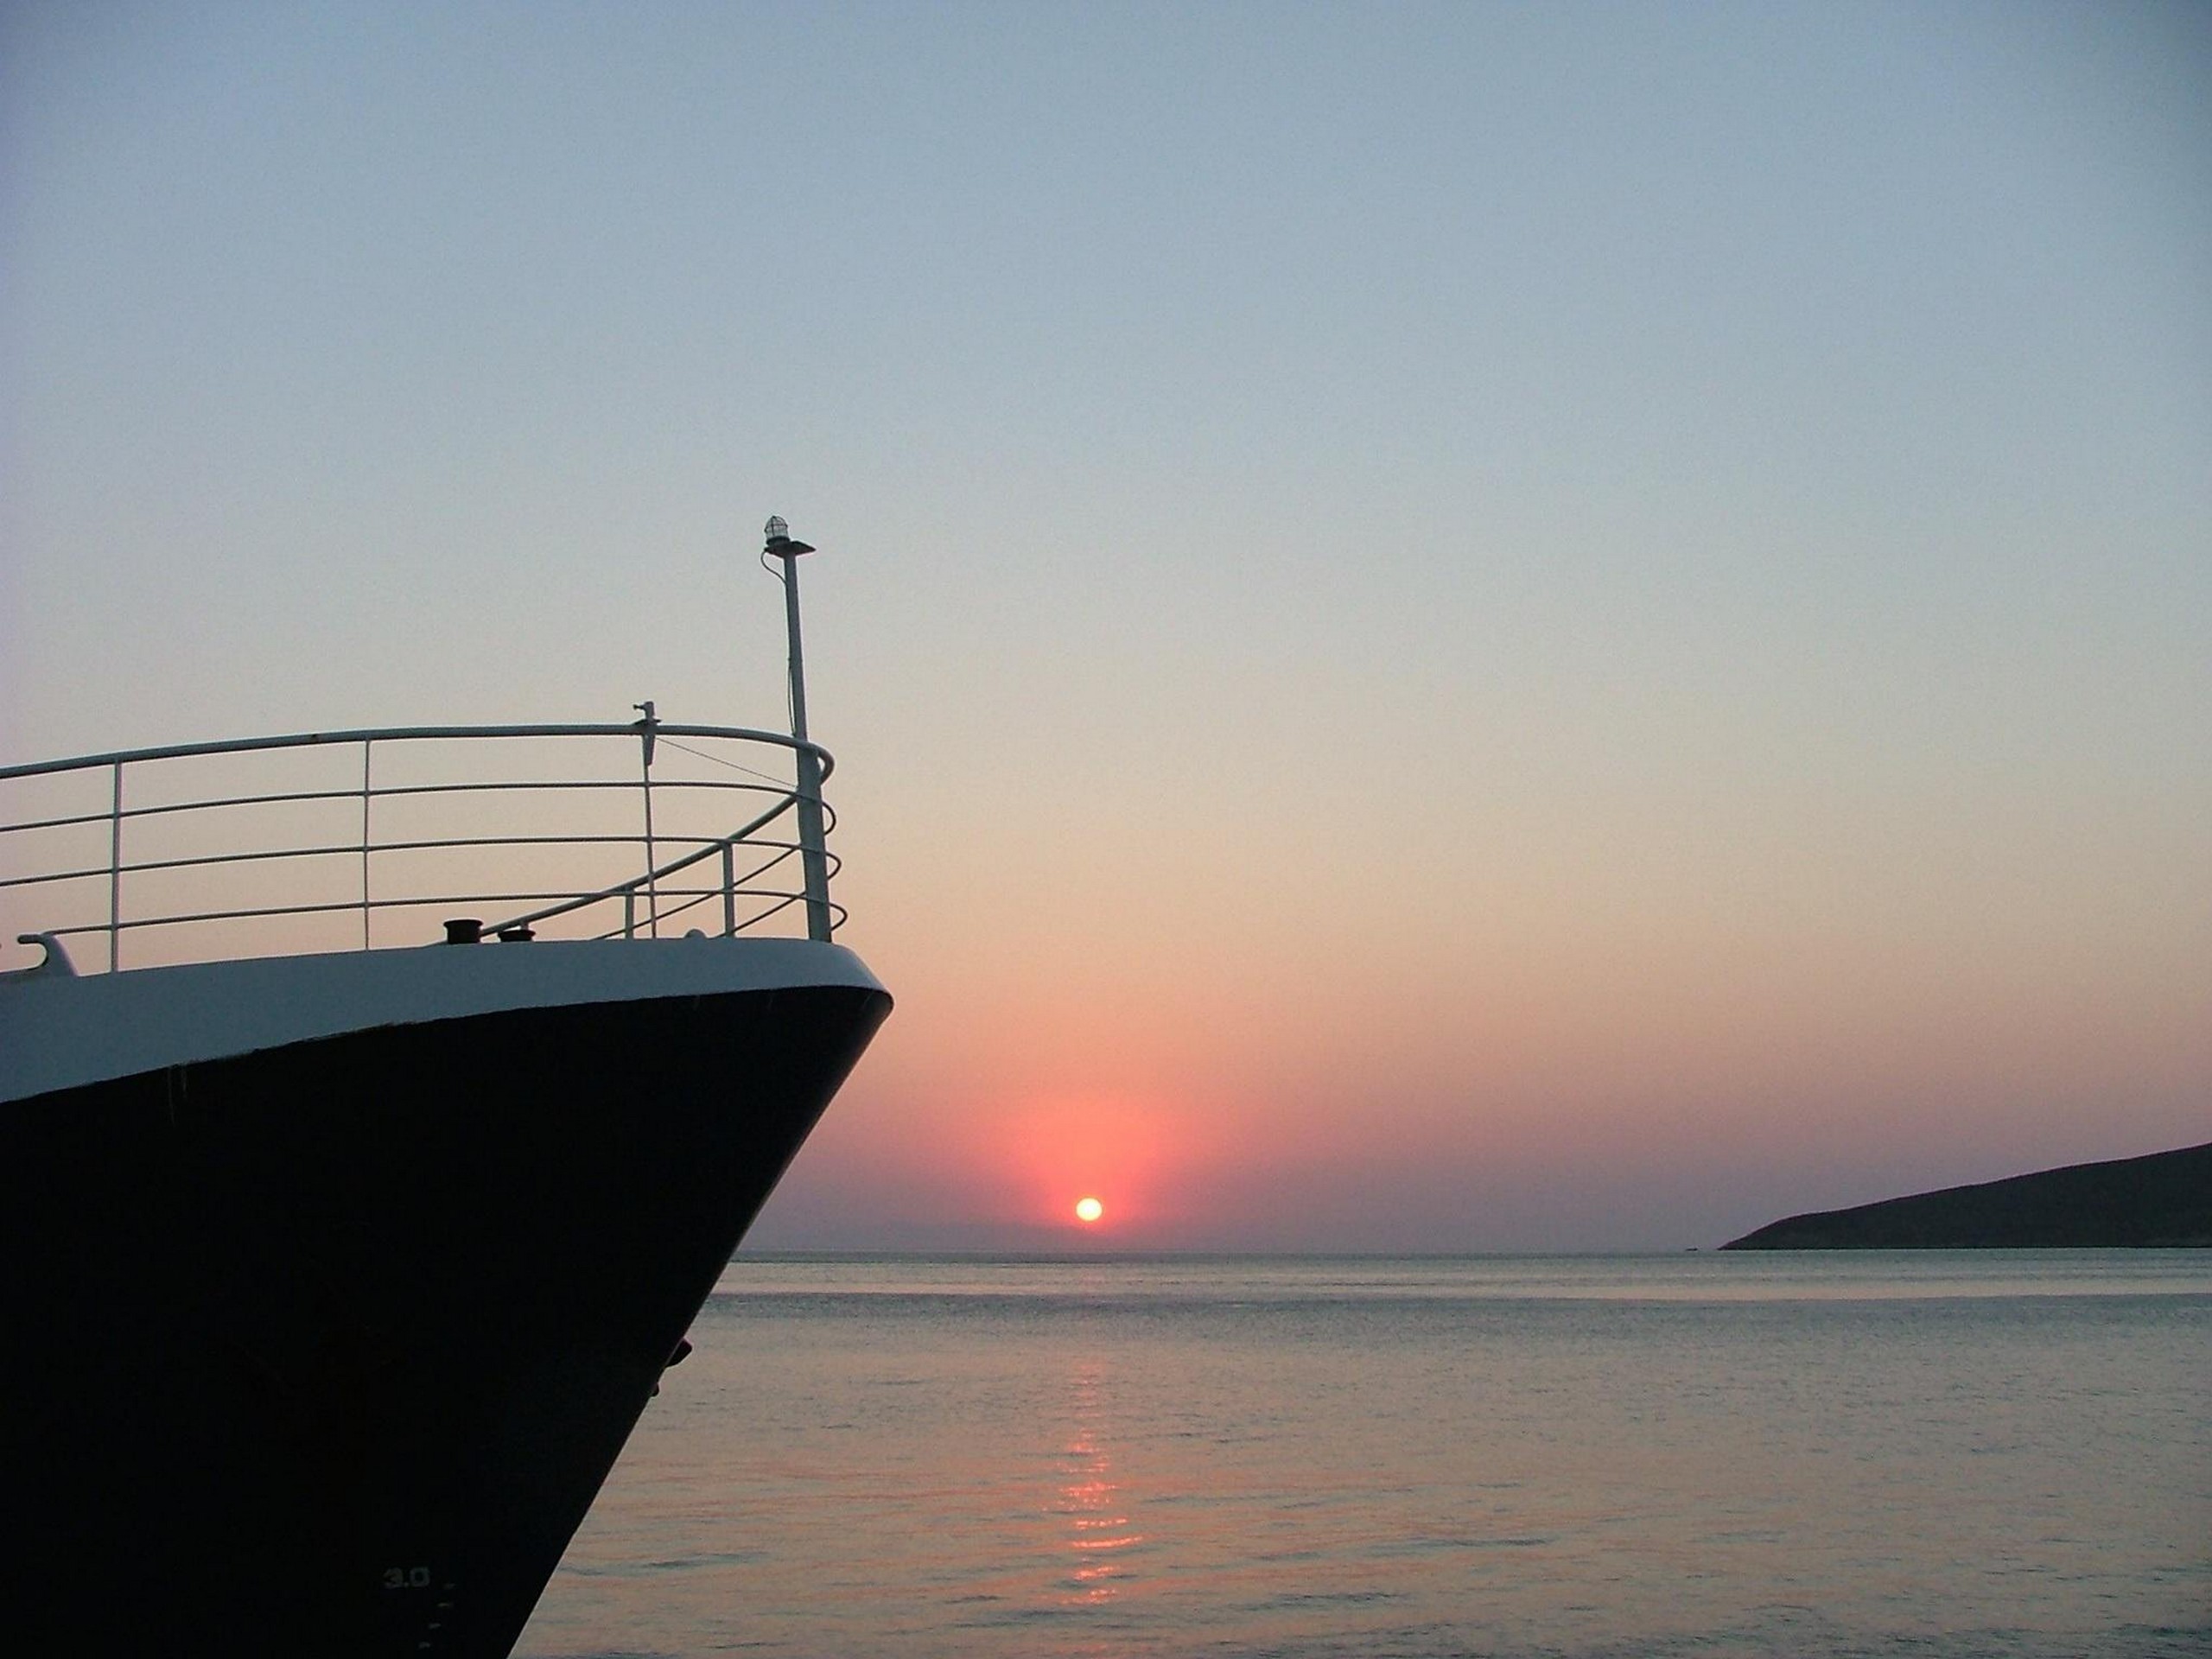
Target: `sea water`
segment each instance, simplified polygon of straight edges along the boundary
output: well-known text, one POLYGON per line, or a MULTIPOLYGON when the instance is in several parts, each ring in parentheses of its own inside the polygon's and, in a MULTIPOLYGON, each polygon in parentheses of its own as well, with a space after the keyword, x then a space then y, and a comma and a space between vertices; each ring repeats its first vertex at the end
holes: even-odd
POLYGON ((521 1655, 942 1656, 1630 1655, 2153 1656, 2212 1654, 2212 1252, 1986 1252, 1527 1259, 1185 1258, 1038 1260, 742 1257, 730 1267, 550 1586, 518 1650, 521 1655))

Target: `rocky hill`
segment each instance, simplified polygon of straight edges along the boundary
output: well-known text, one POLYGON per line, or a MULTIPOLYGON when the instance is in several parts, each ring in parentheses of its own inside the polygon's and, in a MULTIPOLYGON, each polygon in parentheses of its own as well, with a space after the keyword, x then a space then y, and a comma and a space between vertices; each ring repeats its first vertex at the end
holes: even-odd
POLYGON ((2085 1164, 1778 1220, 1720 1247, 1725 1249, 1955 1249, 1999 1248, 2212 1247, 2212 1144, 2128 1159, 2085 1164))

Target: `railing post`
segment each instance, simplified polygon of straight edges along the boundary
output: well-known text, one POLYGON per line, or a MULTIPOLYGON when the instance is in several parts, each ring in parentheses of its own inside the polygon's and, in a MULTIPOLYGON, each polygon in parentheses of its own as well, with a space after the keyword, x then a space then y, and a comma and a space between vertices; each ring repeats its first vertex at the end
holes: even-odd
POLYGON ((634 887, 626 887, 624 891, 624 936, 626 939, 635 938, 635 913, 636 891, 634 887))
POLYGON ((721 854, 724 921, 724 937, 734 937, 736 931, 734 882, 735 879, 734 845, 725 841, 721 854))
POLYGON ((652 937, 658 938, 657 857, 653 821, 651 768, 654 756, 657 724, 654 702, 651 699, 632 706, 644 715, 639 724, 642 740, 642 776, 649 927, 652 937))
POLYGON ((112 764, 111 780, 110 898, 111 901, 108 945, 108 969, 111 973, 119 967, 119 895, 121 866, 120 851, 124 763, 119 760, 112 764))
POLYGON ((371 948, 371 882, 370 862, 371 838, 371 753, 372 740, 364 738, 362 744, 360 882, 361 889, 361 928, 362 947, 365 951, 371 948))

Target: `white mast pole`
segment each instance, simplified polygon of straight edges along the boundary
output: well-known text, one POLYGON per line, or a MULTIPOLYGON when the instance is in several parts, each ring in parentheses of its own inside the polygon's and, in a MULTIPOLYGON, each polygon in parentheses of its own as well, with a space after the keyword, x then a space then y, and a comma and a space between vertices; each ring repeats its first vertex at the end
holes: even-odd
POLYGON ((819 760, 808 743, 797 561, 799 556, 815 550, 810 545, 791 538, 785 520, 773 516, 767 521, 766 554, 782 560, 786 605, 791 734, 801 746, 796 752, 797 812, 809 939, 826 943, 831 937, 819 760))

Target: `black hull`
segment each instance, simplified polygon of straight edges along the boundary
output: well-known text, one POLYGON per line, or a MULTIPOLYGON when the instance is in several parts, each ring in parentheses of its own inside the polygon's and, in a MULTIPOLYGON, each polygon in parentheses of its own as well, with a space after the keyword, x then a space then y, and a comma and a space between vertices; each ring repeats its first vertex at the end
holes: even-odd
POLYGON ((506 1655, 719 1270, 890 1006, 880 989, 827 985, 501 1011, 353 1033, 50 1092, 0 1107, 0 1309, 8 1332, 4 1438, 10 1645, 23 1652, 164 1655, 199 1650, 293 1659, 506 1655))

